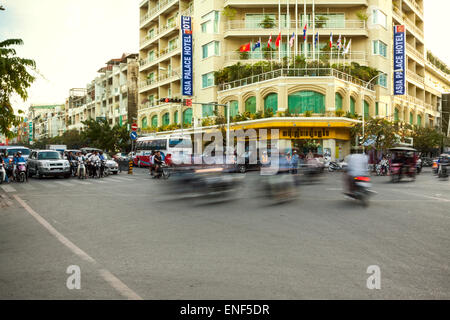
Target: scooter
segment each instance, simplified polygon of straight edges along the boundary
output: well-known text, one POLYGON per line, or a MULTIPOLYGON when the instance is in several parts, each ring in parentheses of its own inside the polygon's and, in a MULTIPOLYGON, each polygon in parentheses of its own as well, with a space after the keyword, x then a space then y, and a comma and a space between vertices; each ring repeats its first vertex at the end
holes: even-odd
POLYGON ((22 183, 26 181, 27 179, 27 172, 26 163, 22 162, 21 162, 17 164, 16 169, 16 175, 15 180, 22 183))
POLYGON ((86 165, 84 161, 78 161, 78 169, 77 167, 78 177, 80 179, 86 179, 86 165))
POLYGON ((0 163, 0 184, 4 183, 2 182, 5 181, 6 181, 6 171, 4 167, 3 163, 0 163))
POLYGON ((352 191, 345 193, 348 196, 356 200, 360 201, 361 205, 365 207, 369 207, 369 199, 370 197, 374 192, 370 190, 371 186, 371 181, 370 177, 366 176, 356 176, 358 177, 353 177, 352 182, 350 182, 354 185, 352 187, 352 191))

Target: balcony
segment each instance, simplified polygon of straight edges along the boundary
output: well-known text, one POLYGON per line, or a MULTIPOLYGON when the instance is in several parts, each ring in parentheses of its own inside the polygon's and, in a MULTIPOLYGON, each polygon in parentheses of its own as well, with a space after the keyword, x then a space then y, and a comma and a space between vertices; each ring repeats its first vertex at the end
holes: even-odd
MULTIPOLYGON (((336 51, 331 52, 327 51, 315 51, 317 52, 308 51, 306 54, 307 60, 310 61, 317 59, 324 58, 328 59, 332 63, 348 63, 355 62, 361 65, 368 65, 367 54, 363 51, 353 51, 345 55, 345 60, 343 55, 336 51)), ((254 63, 262 61, 279 61, 279 51, 265 52, 250 52, 247 54, 233 51, 225 53, 225 61, 226 65, 234 64, 238 62, 245 63, 254 63)), ((281 58, 287 57, 288 53, 289 52, 281 51, 281 58)), ((291 49, 291 57, 294 55, 294 51, 291 49)), ((299 55, 304 55, 304 52, 299 52, 299 55)))
MULTIPOLYGON (((224 0, 224 7, 228 6, 239 7, 243 7, 247 8, 252 7, 273 6, 278 6, 280 0, 260 0, 256 1, 242 0, 224 0)), ((315 0, 316 7, 328 7, 332 6, 347 7, 364 6, 368 6, 368 0, 315 0)), ((311 6, 312 0, 308 0, 307 4, 311 6)), ((304 1, 301 1, 302 6, 304 1)), ((293 5, 291 2, 291 6, 293 5)), ((300 0, 299 5, 300 7, 300 0)))
POLYGON ((269 80, 280 78, 296 78, 319 77, 331 77, 355 84, 361 87, 367 87, 369 90, 374 91, 374 84, 357 79, 347 74, 332 68, 322 68, 300 69, 291 69, 283 68, 242 79, 226 83, 219 85, 218 91, 222 91, 231 90, 237 88, 269 80))
POLYGON ((418 84, 418 85, 423 88, 424 86, 424 82, 425 80, 423 76, 421 76, 414 72, 409 70, 408 69, 406 74, 408 79, 411 80, 411 79, 417 83, 414 84, 418 84))
POLYGON ((397 21, 406 25, 407 30, 415 34, 417 38, 421 38, 423 43, 424 36, 424 33, 420 28, 415 25, 415 23, 408 18, 406 16, 398 7, 394 6, 393 7, 393 13, 394 17, 397 21))
POLYGON ((417 15, 423 19, 423 13, 424 15, 423 8, 422 8, 417 4, 415 0, 403 0, 403 3, 409 6, 417 15))
POLYGON ((142 93, 153 89, 165 84, 169 82, 180 80, 181 69, 177 69, 175 70, 170 71, 172 72, 167 72, 163 74, 161 74, 157 77, 153 79, 148 79, 145 81, 141 81, 139 85, 139 93, 142 93))
POLYGON ((140 3, 139 7, 141 8, 142 7, 146 5, 147 5, 149 0, 141 0, 140 3))
POLYGON ((140 42, 141 44, 141 50, 148 48, 151 44, 161 37, 172 34, 172 31, 176 31, 179 27, 180 22, 178 18, 176 18, 174 22, 163 26, 157 29, 154 34, 150 35, 145 36, 147 37, 142 38, 140 42))
POLYGON ((409 56, 413 57, 416 61, 422 65, 424 65, 425 61, 424 55, 422 54, 416 49, 411 45, 408 43, 406 43, 407 53, 409 56))
POLYGON ((158 53, 155 53, 153 57, 150 59, 139 60, 141 61, 139 63, 140 65, 139 71, 141 72, 162 61, 168 58, 173 55, 177 54, 181 52, 180 47, 180 41, 178 41, 171 47, 167 48, 163 50, 158 53))
POLYGON ((160 15, 166 10, 170 8, 171 8, 172 5, 177 4, 178 6, 178 0, 162 0, 158 2, 158 4, 154 7, 150 8, 150 9, 145 15, 141 17, 140 22, 140 28, 144 28, 148 26, 148 24, 160 15))
MULTIPOLYGON (((224 36, 225 38, 233 36, 243 37, 254 36, 264 36, 277 35, 279 32, 279 22, 275 20, 272 27, 268 28, 264 28, 258 22, 239 20, 229 20, 225 25, 224 36)), ((357 20, 345 20, 341 21, 332 21, 322 24, 316 23, 315 29, 319 34, 319 36, 329 36, 330 32, 334 34, 341 34, 347 36, 368 36, 367 26, 365 21, 357 20)), ((283 35, 290 34, 296 30, 296 22, 292 22, 288 24, 282 23, 281 29, 283 35)), ((302 36, 303 22, 299 21, 297 28, 298 32, 298 36, 302 36)), ((308 37, 311 37, 312 21, 308 21, 308 37)))

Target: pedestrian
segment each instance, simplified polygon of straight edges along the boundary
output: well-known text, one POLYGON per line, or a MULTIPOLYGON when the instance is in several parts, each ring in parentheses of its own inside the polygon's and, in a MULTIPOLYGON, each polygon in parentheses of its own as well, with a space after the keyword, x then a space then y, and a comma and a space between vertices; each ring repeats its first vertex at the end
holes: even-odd
POLYGON ((291 173, 296 174, 297 174, 298 167, 299 163, 299 157, 297 153, 297 150, 294 150, 291 159, 290 163, 291 167, 291 173))
POLYGON ((153 176, 154 174, 154 157, 156 153, 156 152, 154 149, 151 153, 150 157, 149 158, 149 172, 150 176, 153 176))
POLYGON ((156 153, 153 159, 153 162, 155 166, 155 176, 154 174, 153 178, 160 178, 161 164, 162 166, 163 161, 161 157, 161 153, 160 151, 156 151, 156 153))

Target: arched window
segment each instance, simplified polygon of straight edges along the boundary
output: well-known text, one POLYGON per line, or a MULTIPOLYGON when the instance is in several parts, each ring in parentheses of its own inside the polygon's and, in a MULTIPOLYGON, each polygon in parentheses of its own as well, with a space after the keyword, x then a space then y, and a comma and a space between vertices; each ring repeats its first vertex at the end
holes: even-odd
POLYGON ((147 121, 147 117, 143 117, 145 118, 142 118, 141 123, 141 127, 144 129, 146 129, 148 125, 147 121))
POLYGON ((264 112, 271 112, 274 114, 277 112, 278 108, 278 94, 276 93, 269 93, 264 99, 264 112))
POLYGON ((166 126, 170 124, 170 117, 169 113, 165 113, 162 117, 162 125, 166 126))
POLYGON ((350 99, 350 113, 353 115, 355 115, 356 110, 355 105, 356 107, 356 102, 354 98, 352 96, 350 99))
POLYGON ((153 128, 158 127, 158 116, 156 115, 152 117, 151 120, 151 125, 153 128))
POLYGON ((314 113, 325 113, 325 96, 317 92, 311 91, 299 91, 288 96, 288 109, 290 113, 295 114, 299 114, 307 112, 305 111, 310 111, 314 113))
POLYGON ((255 114, 256 112, 256 97, 253 96, 253 97, 248 98, 245 102, 245 111, 251 113, 251 114, 255 114))
POLYGON ((369 103, 366 101, 364 101, 364 115, 365 119, 368 119, 370 115, 369 110, 369 103))
POLYGON ((188 108, 190 109, 186 109, 183 113, 183 124, 192 124, 192 108, 188 108))
POLYGON ((421 126, 422 121, 422 117, 419 115, 417 115, 417 125, 420 126, 421 126))
POLYGON ((396 108, 395 107, 394 114, 394 121, 399 121, 399 110, 396 108))
POLYGON ((413 123, 413 114, 411 111, 410 114, 409 121, 412 126, 413 123))
MULTIPOLYGON (((232 117, 236 116, 239 112, 238 101, 234 100, 232 101, 230 101, 228 105, 230 106, 231 114, 230 112, 230 117, 232 117)), ((225 111, 225 118, 227 118, 228 114, 227 115, 228 110, 228 106, 225 111)))
POLYGON ((343 100, 342 96, 338 93, 335 93, 335 109, 336 111, 341 110, 343 110, 343 100))
POLYGON ((174 123, 177 124, 179 120, 178 119, 178 112, 177 110, 174 114, 174 123))

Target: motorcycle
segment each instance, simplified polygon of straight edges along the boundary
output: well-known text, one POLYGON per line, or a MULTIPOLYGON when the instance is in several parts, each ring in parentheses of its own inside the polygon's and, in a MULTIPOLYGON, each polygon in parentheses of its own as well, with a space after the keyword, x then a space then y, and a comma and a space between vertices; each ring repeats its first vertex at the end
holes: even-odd
POLYGON ((100 169, 100 175, 98 176, 102 177, 106 177, 110 175, 109 169, 106 164, 107 161, 105 160, 101 160, 100 169))
POLYGON ((371 185, 371 181, 370 177, 366 176, 358 176, 352 178, 352 182, 351 183, 353 184, 351 188, 352 191, 346 193, 346 195, 350 197, 359 201, 365 207, 369 206, 369 198, 372 194, 373 193, 370 189, 371 185))
POLYGON ((422 160, 419 158, 416 163, 416 170, 417 174, 420 174, 423 166, 422 164, 422 160))
POLYGON ((330 161, 328 165, 328 171, 331 172, 338 171, 342 171, 346 168, 347 164, 345 162, 341 161, 340 162, 334 161, 330 161))
POLYGON ((3 163, 0 163, 0 184, 2 184, 5 179, 6 182, 5 176, 6 178, 6 171, 4 167, 3 163))
POLYGON ((22 183, 26 181, 27 179, 27 171, 26 164, 27 163, 21 162, 17 164, 16 169, 15 180, 22 183))
POLYGON ((376 174, 379 176, 386 176, 388 174, 389 170, 389 166, 388 164, 384 164, 378 163, 376 166, 376 174))
POLYGON ((448 164, 439 164, 438 175, 439 178, 442 179, 448 179, 448 164))
POLYGON ((278 203, 293 201, 298 198, 298 183, 296 180, 296 175, 285 173, 281 173, 273 175, 263 176, 264 181, 262 185, 263 187, 263 193, 264 198, 267 198, 278 203))
POLYGON ((77 173, 78 161, 76 160, 70 160, 71 174, 72 177, 75 177, 77 173))
POLYGON ((78 161, 78 169, 77 167, 78 177, 80 179, 86 179, 86 166, 85 161, 78 161))

